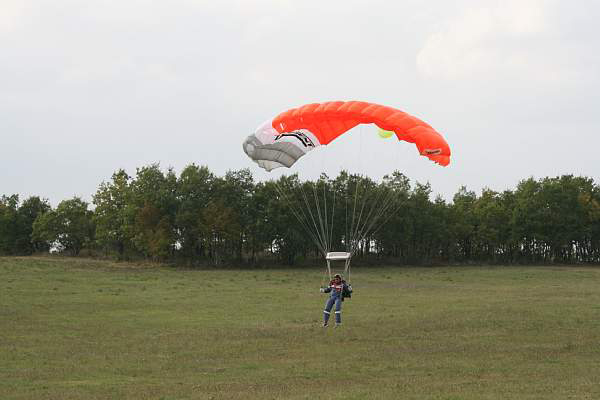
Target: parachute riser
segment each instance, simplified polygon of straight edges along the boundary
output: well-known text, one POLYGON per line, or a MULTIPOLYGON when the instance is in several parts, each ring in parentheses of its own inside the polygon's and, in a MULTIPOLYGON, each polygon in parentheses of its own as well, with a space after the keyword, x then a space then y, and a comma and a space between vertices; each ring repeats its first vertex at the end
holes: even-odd
POLYGON ((350 280, 350 269, 351 261, 353 253, 349 252, 330 252, 325 255, 327 266, 327 272, 330 282, 333 278, 331 266, 331 261, 344 261, 344 269, 343 274, 349 284, 350 280))

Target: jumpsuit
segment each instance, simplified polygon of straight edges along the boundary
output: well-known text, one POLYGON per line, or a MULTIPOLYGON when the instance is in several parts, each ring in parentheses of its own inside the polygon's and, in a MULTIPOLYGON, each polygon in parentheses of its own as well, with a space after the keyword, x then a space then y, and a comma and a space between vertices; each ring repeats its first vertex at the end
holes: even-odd
POLYGON ((341 324, 341 311, 343 298, 343 294, 344 290, 348 288, 346 282, 342 280, 338 285, 332 280, 329 285, 324 291, 326 293, 332 293, 326 303, 324 313, 324 324, 327 325, 330 317, 330 313, 333 306, 335 303, 335 318, 336 324, 341 324))

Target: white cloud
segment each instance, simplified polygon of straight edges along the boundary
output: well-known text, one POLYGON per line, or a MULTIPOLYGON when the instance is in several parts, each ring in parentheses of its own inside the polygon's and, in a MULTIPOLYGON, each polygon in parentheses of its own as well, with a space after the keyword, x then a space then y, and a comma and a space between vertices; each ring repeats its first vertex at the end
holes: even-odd
POLYGON ((11 32, 15 30, 23 23, 23 19, 26 14, 27 9, 25 1, 19 0, 2 0, 0 7, 0 33, 7 33, 11 32))
POLYGON ((518 74, 532 76, 537 79, 556 79, 557 71, 548 71, 545 53, 540 52, 537 41, 549 32, 549 7, 551 3, 534 0, 512 0, 466 8, 462 13, 446 22, 435 32, 429 36, 417 56, 417 67, 420 73, 429 78, 453 79, 481 75, 497 75, 518 74))

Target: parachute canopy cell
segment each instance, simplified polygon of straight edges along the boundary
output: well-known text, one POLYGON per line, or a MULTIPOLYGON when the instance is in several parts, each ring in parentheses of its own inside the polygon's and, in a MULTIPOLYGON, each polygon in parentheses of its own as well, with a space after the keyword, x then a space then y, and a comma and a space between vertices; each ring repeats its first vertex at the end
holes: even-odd
POLYGON ((341 135, 360 124, 374 124, 383 130, 393 132, 398 140, 415 144, 420 154, 440 165, 447 166, 450 162, 450 148, 442 136, 424 121, 394 108, 367 102, 355 101, 332 101, 334 102, 313 103, 288 110, 261 125, 253 134, 247 137, 243 144, 243 149, 250 158, 268 171, 281 167, 290 167, 301 157, 318 146, 327 145, 341 135))

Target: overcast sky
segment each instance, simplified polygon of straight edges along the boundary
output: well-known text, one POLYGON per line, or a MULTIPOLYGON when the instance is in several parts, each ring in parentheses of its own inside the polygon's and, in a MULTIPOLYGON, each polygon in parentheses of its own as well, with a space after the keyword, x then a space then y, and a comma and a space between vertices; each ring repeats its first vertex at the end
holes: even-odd
POLYGON ((89 200, 99 184, 120 167, 135 175, 135 168, 155 162, 178 171, 190 163, 209 166, 216 173, 249 167, 259 180, 270 177, 244 155, 241 143, 260 123, 289 108, 312 102, 335 100, 364 100, 392 106, 420 117, 445 136, 453 151, 451 165, 444 169, 419 156, 414 145, 378 138, 374 127, 356 129, 344 139, 301 159, 294 168, 307 177, 344 167, 360 170, 376 178, 397 168, 413 180, 431 183, 435 192, 449 199, 462 184, 478 192, 484 187, 500 190, 515 187, 520 179, 565 174, 587 175, 600 182, 600 1, 505 1, 429 1, 195 0, 152 1, 148 0, 0 0, 0 194, 41 195, 53 203, 77 195, 89 200))

